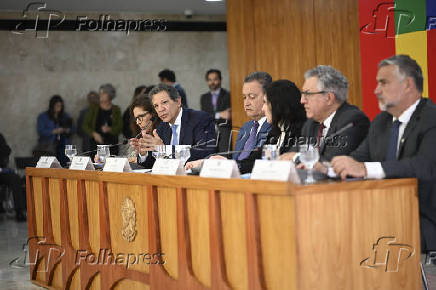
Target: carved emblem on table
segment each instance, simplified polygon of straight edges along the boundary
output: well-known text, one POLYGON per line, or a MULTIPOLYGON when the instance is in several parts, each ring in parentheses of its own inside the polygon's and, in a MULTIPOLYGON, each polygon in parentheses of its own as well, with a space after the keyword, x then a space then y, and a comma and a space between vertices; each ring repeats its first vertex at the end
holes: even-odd
POLYGON ((121 212, 123 223, 123 224, 121 232, 123 239, 129 242, 130 242, 134 241, 137 232, 135 228, 136 226, 136 211, 135 206, 133 200, 128 197, 123 201, 123 202, 121 206, 121 212))

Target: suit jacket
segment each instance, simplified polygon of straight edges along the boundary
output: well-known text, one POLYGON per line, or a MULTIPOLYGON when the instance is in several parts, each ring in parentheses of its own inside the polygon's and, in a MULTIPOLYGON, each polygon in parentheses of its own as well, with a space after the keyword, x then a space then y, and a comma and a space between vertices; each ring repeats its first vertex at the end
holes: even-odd
MULTIPOLYGON (((242 151, 246 142, 248 139, 250 135, 251 130, 253 126, 254 121, 249 121, 245 123, 244 123, 239 132, 237 136, 235 147, 235 151, 242 151)), ((269 132, 271 128, 271 124, 265 121, 261 127, 256 137, 256 147, 261 147, 265 142, 267 138, 269 132)), ((236 161, 240 153, 234 153, 232 158, 236 161)))
MULTIPOLYGON (((231 107, 230 96, 229 92, 223 88, 221 88, 218 97, 216 105, 216 109, 215 111, 212 102, 212 96, 211 92, 206 93, 202 95, 201 94, 200 100, 201 106, 201 110, 206 112, 209 113, 212 118, 215 118, 215 114, 216 112, 220 112, 226 110, 231 107)), ((223 121, 225 120, 220 119, 219 122, 223 121)))
MULTIPOLYGON (((344 102, 337 110, 333 118, 328 131, 324 139, 326 142, 321 142, 320 151, 320 161, 329 161, 334 157, 340 155, 348 155, 357 148, 367 135, 370 124, 368 117, 357 107, 344 102), (354 126, 336 135, 337 132, 352 122, 354 126)), ((317 141, 319 128, 320 124, 312 119, 308 119, 305 123, 302 129, 302 135, 305 141, 309 140, 309 142, 314 143, 317 141)))
POLYGON ((413 177, 418 179, 420 218, 422 250, 436 250, 436 156, 435 152, 436 144, 436 105, 429 99, 424 98, 420 100, 405 129, 399 145, 398 154, 398 160, 385 161, 387 146, 391 132, 393 117, 389 113, 385 112, 378 114, 371 124, 367 138, 363 142, 351 155, 355 159, 362 162, 380 162, 387 178, 408 178, 413 177))

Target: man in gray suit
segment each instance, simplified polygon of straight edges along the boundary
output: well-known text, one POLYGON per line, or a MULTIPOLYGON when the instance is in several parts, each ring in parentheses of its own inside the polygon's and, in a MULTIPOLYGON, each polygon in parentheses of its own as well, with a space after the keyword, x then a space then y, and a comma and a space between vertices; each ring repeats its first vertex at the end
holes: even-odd
POLYGON ((372 122, 367 137, 357 149, 351 153, 351 157, 345 156, 339 156, 332 159, 332 165, 335 172, 343 178, 348 176, 378 179, 387 178, 418 178, 418 184, 422 251, 436 250, 436 106, 429 98, 422 98, 423 84, 422 71, 417 62, 406 55, 397 55, 381 61, 379 65, 377 76, 377 86, 375 90, 381 111, 372 122))

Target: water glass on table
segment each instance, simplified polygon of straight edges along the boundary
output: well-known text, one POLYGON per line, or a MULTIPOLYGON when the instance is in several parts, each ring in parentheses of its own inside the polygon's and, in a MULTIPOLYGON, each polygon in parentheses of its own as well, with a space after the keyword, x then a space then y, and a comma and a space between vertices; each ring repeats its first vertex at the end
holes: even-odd
POLYGON ((65 145, 65 154, 69 159, 71 164, 72 161, 72 158, 77 155, 77 150, 76 145, 65 145))
POLYGON ((313 177, 313 168, 316 163, 319 159, 319 155, 318 148, 311 144, 307 144, 305 145, 301 145, 300 148, 300 159, 307 169, 307 176, 305 182, 307 184, 311 184, 316 182, 316 181, 313 177))
POLYGON ((99 163, 104 164, 106 160, 106 158, 110 156, 110 154, 109 145, 97 145, 97 154, 99 159, 99 163))

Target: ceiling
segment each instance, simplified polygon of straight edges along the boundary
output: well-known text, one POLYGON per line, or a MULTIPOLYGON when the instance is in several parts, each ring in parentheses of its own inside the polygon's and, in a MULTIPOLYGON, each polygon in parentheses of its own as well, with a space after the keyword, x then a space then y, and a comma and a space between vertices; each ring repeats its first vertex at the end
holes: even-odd
POLYGON ((192 10, 195 15, 226 15, 225 1, 215 2, 208 2, 204 0, 121 0, 89 0, 85 1, 81 0, 77 1, 67 0, 48 0, 44 1, 26 0, 0 0, 0 10, 6 11, 23 11, 28 4, 38 2, 47 4, 46 8, 66 12, 131 12, 151 14, 178 14, 183 15, 186 9, 192 10))

